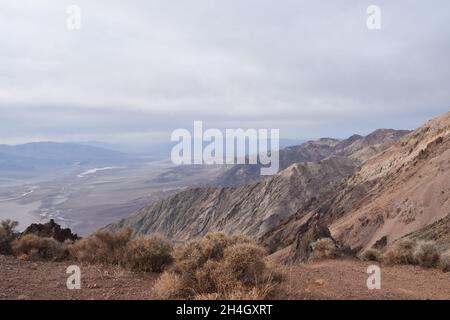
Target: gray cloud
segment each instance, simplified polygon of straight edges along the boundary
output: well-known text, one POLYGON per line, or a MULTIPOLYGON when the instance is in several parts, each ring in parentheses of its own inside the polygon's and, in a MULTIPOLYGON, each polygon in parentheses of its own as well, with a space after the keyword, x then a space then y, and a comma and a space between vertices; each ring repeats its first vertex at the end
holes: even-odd
POLYGON ((413 128, 433 116, 449 110, 450 56, 450 4, 446 1, 376 1, 382 10, 382 31, 369 31, 366 27, 366 9, 373 1, 348 0, 339 2, 286 0, 279 2, 265 0, 195 1, 134 1, 130 3, 115 1, 38 1, 25 0, 0 3, 0 142, 12 142, 39 139, 60 140, 104 139, 109 140, 166 139, 174 128, 191 126, 194 119, 204 120, 208 126, 221 128, 241 126, 279 128, 285 137, 310 138, 324 136, 344 137, 354 133, 366 133, 378 127, 413 128), (73 32, 67 31, 65 9, 70 4, 78 4, 82 11, 82 30, 73 32))

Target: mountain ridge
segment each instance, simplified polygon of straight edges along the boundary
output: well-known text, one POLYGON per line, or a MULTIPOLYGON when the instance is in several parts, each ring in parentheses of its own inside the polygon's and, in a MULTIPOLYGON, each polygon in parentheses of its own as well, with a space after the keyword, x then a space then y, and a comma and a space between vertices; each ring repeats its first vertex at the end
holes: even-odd
POLYGON ((446 218, 450 212, 450 112, 428 122, 414 131, 406 135, 389 148, 368 159, 349 177, 343 180, 333 193, 325 195, 319 199, 320 203, 306 211, 298 213, 263 236, 262 242, 274 250, 287 247, 294 243, 302 227, 312 218, 319 219, 322 224, 329 226, 332 236, 342 244, 359 251, 367 250, 382 238, 386 237, 388 246, 400 238, 413 234, 418 239, 422 233, 425 239, 438 241, 442 250, 450 247, 448 232, 444 232, 446 218))
POLYGON ((99 163, 106 164, 125 159, 127 155, 119 152, 102 148, 72 143, 50 142, 33 142, 19 145, 0 145, 0 175, 7 176, 34 174, 44 171, 52 170, 52 169, 66 166, 70 166, 76 163, 82 163, 95 164, 99 163))
POLYGON ((111 230, 116 230, 126 225, 130 226, 135 234, 160 233, 170 238, 182 241, 198 237, 209 231, 223 231, 233 234, 240 233, 259 238, 299 210, 310 206, 321 195, 332 191, 342 179, 352 174, 365 156, 374 152, 372 149, 385 149, 406 132, 393 130, 386 131, 383 137, 378 136, 378 140, 365 141, 365 137, 358 138, 352 135, 350 143, 343 143, 339 140, 326 138, 306 143, 298 147, 289 147, 279 153, 285 162, 294 161, 300 157, 317 160, 313 161, 294 162, 276 175, 259 179, 242 185, 189 189, 157 202, 141 209, 130 217, 106 226, 111 230), (361 152, 360 156, 349 157, 356 152, 361 152), (341 143, 340 148, 336 148, 341 143))

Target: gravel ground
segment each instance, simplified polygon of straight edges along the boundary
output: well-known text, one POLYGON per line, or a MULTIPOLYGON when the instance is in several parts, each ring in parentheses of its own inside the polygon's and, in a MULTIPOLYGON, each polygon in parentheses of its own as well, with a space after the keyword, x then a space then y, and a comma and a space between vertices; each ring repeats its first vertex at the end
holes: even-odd
POLYGON ((66 282, 70 274, 66 274, 67 267, 76 263, 66 262, 33 262, 21 261, 13 257, 0 256, 0 299, 81 299, 85 300, 100 299, 154 299, 152 288, 158 275, 154 274, 142 274, 131 272, 120 267, 82 264, 78 264, 81 272, 81 290, 67 290, 66 282))
POLYGON ((429 299, 450 300, 450 273, 445 273, 438 269, 426 269, 416 266, 380 266, 381 274, 381 289, 368 290, 367 285, 367 279, 371 275, 367 273, 367 268, 374 263, 355 260, 329 260, 318 262, 281 269, 286 275, 279 298, 284 299, 399 299, 429 299))
MULTIPOLYGON (((329 260, 291 267, 275 267, 285 274, 283 282, 276 299, 441 299, 450 300, 450 273, 445 273, 436 269, 426 270, 417 266, 381 266, 381 290, 368 290, 366 283, 368 276, 367 267, 373 263, 352 260, 329 260)), ((66 286, 67 277, 66 268, 73 263, 67 262, 32 262, 22 261, 13 257, 0 256, 0 299, 82 299, 86 300, 97 299, 155 299, 152 289, 158 275, 136 273, 114 266, 107 266, 79 264, 81 271, 81 290, 69 290, 66 286)))

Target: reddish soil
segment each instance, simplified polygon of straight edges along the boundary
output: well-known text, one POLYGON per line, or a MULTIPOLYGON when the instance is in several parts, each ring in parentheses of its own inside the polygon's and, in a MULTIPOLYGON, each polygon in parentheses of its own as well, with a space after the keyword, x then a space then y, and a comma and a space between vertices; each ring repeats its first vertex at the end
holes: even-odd
POLYGON ((438 269, 426 269, 416 266, 381 266, 381 290, 369 290, 366 283, 368 278, 367 267, 376 263, 353 260, 327 260, 327 261, 311 263, 281 269, 286 275, 286 279, 282 285, 282 294, 277 298, 284 299, 342 299, 346 300, 353 299, 429 299, 450 300, 450 273, 445 273, 438 269))
MULTIPOLYGON (((445 273, 436 269, 426 270, 416 266, 407 266, 381 267, 381 290, 367 290, 366 281, 369 275, 365 272, 370 263, 353 260, 330 260, 291 267, 277 267, 285 273, 285 279, 281 285, 277 299, 445 299, 450 300, 450 273, 445 273)), ((67 277, 66 268, 73 263, 67 262, 56 263, 50 262, 32 262, 22 261, 12 257, 0 256, 0 299, 152 299, 156 298, 152 292, 152 286, 159 275, 134 273, 118 267, 82 264, 78 264, 81 269, 81 290, 69 290, 66 286, 67 277)))
POLYGON ((106 266, 66 262, 32 262, 22 261, 13 257, 0 255, 0 299, 37 299, 41 300, 62 299, 80 299, 84 300, 99 299, 111 299, 115 300, 122 299, 155 299, 152 295, 152 286, 159 275, 151 274, 142 274, 131 272, 116 266, 106 266), (70 275, 66 273, 67 267, 73 264, 77 264, 81 271, 81 290, 68 290, 66 284, 67 279, 70 275))

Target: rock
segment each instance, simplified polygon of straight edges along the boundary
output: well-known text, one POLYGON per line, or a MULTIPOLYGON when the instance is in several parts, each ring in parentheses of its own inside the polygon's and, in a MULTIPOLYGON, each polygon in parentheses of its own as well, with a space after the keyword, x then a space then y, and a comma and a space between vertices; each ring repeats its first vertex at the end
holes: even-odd
POLYGON ((372 248, 380 250, 385 248, 388 242, 387 240, 387 236, 384 236, 375 242, 375 243, 372 247, 372 248))
POLYGON ((32 224, 20 235, 23 236, 29 234, 34 234, 41 237, 48 237, 53 238, 58 241, 63 242, 66 240, 70 240, 74 241, 79 239, 78 234, 73 234, 69 228, 63 229, 52 219, 48 223, 44 224, 32 224))
POLYGON ((307 261, 312 253, 311 243, 312 243, 322 238, 332 238, 331 234, 328 228, 322 224, 317 216, 313 216, 304 224, 298 229, 297 235, 294 242, 292 246, 286 262, 289 264, 293 264, 307 261))
POLYGON ((314 281, 315 284, 319 286, 323 286, 325 283, 326 282, 322 279, 318 279, 314 281))

